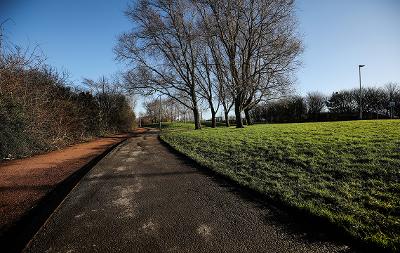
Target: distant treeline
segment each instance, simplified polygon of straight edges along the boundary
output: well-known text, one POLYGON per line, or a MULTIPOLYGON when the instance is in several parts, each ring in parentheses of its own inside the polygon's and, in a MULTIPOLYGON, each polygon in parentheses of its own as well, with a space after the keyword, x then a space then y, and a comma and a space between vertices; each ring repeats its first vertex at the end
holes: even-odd
MULTIPOLYGON (((332 93, 332 95, 327 97, 320 93, 316 92, 308 93, 306 97, 298 96, 292 96, 273 101, 256 106, 251 112, 252 119, 256 122, 270 122, 274 123, 289 122, 326 121, 349 120, 359 119, 360 103, 360 89, 351 89, 332 93)), ((363 119, 374 119, 399 118, 400 114, 400 86, 394 83, 390 83, 381 88, 369 87, 362 89, 362 103, 363 119)))
POLYGON ((19 49, 0 54, 0 159, 27 156, 62 147, 98 136, 129 130, 133 127, 135 117, 128 99, 123 94, 104 88, 111 86, 103 79, 104 83, 91 82, 91 84, 104 87, 101 91, 94 92, 74 90, 69 83, 67 75, 58 72, 44 64, 42 60, 33 54, 22 53, 19 49))

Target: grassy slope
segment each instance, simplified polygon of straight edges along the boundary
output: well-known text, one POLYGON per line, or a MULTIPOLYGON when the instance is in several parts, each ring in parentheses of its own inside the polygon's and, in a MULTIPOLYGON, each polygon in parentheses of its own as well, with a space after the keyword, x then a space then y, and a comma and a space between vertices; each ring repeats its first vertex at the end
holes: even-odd
POLYGON ((384 121, 362 121, 291 124, 257 125, 241 129, 229 128, 205 129, 198 131, 185 130, 179 131, 167 131, 160 137, 181 152, 195 159, 200 163, 228 176, 242 184, 248 186, 288 205, 327 219, 345 229, 356 238, 394 250, 399 250, 400 232, 400 121, 388 120, 384 121))

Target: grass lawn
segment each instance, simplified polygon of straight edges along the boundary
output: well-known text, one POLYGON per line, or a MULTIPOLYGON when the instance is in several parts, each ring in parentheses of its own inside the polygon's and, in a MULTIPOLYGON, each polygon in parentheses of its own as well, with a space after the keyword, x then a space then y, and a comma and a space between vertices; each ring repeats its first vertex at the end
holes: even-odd
MULTIPOLYGON (((400 249, 400 120, 377 120, 373 121, 361 121, 285 124, 254 125, 243 129, 229 128, 207 128, 196 131, 183 128, 179 131, 164 130, 161 138, 179 151, 189 156, 201 164, 229 177, 241 184, 261 192, 271 198, 314 215, 325 218, 344 229, 356 238, 395 251, 400 249)), ((172 124, 168 129, 174 129, 172 124)))

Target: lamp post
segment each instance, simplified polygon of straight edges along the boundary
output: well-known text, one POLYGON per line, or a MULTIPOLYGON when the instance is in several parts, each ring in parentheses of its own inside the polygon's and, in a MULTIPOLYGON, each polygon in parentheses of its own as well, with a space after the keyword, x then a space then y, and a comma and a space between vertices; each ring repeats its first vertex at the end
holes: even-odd
POLYGON ((359 117, 361 121, 363 117, 362 112, 362 88, 361 73, 361 68, 365 66, 366 65, 358 65, 359 73, 359 79, 360 89, 359 93, 360 99, 359 97, 360 102, 359 103, 360 109, 360 113, 359 117))

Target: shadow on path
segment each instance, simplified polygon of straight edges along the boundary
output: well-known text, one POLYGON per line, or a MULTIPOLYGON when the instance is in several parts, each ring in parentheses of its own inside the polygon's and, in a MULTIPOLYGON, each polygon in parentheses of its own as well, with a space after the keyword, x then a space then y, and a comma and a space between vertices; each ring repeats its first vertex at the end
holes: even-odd
POLYGON ((274 200, 252 189, 241 185, 224 175, 218 173, 207 167, 200 165, 196 161, 174 149, 174 148, 160 138, 158 139, 162 144, 166 148, 184 163, 197 169, 198 172, 207 176, 221 187, 225 188, 230 192, 251 203, 256 207, 262 210, 267 210, 264 220, 265 223, 281 227, 285 232, 294 236, 305 240, 310 243, 319 241, 326 242, 337 242, 344 245, 350 245, 343 248, 343 252, 373 252, 380 253, 385 251, 380 248, 372 247, 360 241, 354 240, 341 229, 325 220, 315 216, 310 215, 299 210, 288 206, 283 203, 274 200))

